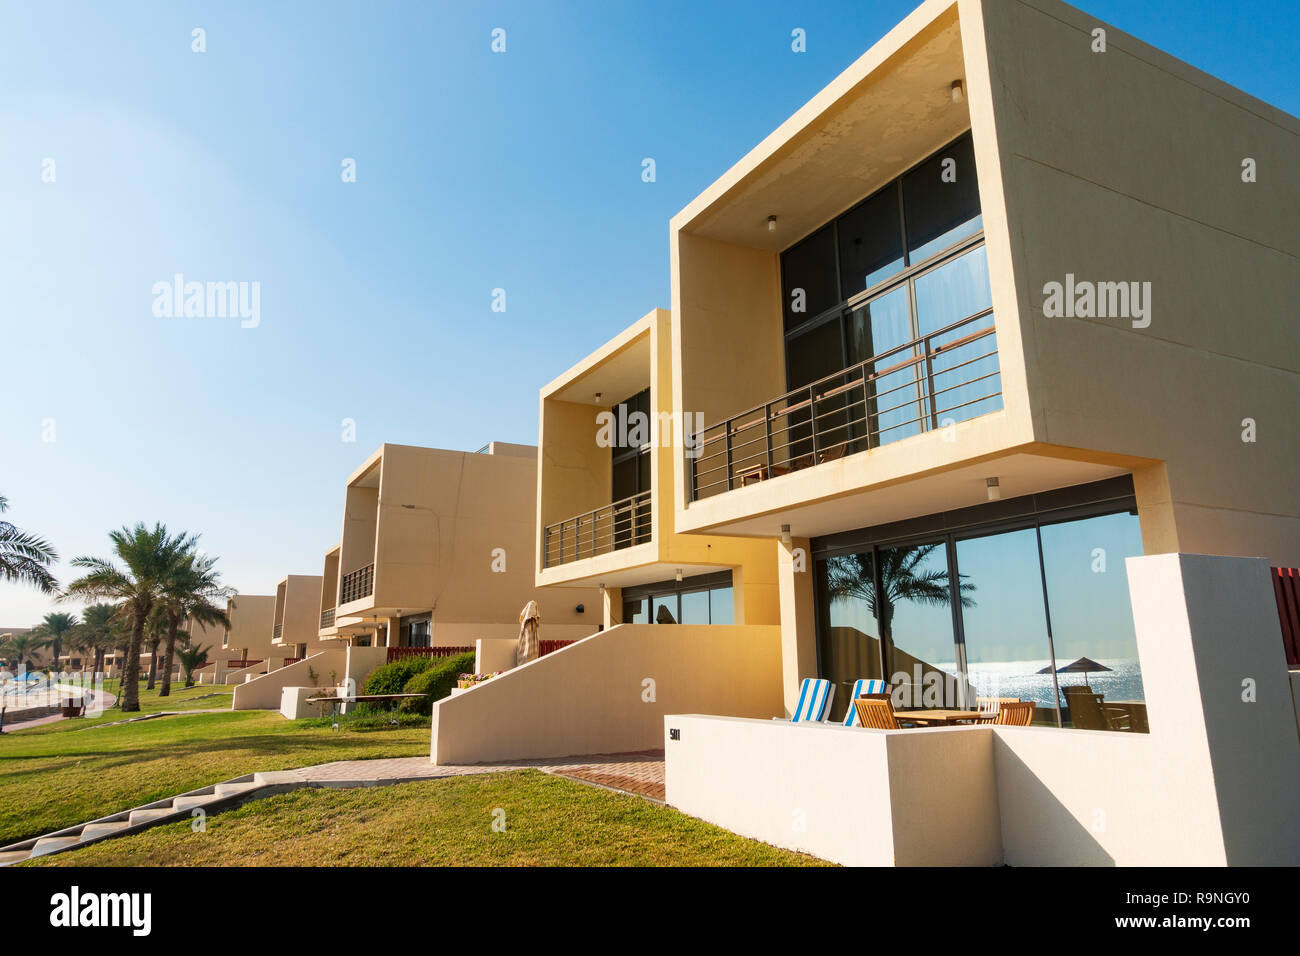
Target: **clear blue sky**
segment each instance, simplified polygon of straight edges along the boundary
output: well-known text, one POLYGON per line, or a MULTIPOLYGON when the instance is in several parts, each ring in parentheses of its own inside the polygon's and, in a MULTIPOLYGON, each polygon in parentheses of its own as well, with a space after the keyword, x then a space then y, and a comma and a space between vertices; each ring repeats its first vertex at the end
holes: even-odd
MULTIPOLYGON (((4 398, 0 405, 0 487, 16 524, 47 536, 64 556, 106 553, 106 530, 141 519, 198 532, 240 591, 265 594, 287 572, 319 573, 323 551, 338 539, 345 476, 383 441, 472 449, 491 439, 535 443, 537 388, 652 307, 668 305, 667 223, 670 217, 910 11, 913 0, 782 2, 530 2, 514 3, 4 3, 0 33, 0 261, 4 398), (242 330, 235 319, 156 319, 151 286, 179 272, 192 279, 261 282, 261 326, 242 330), (507 29, 507 53, 489 51, 491 28, 507 29), (358 182, 340 182, 342 158, 356 158, 358 182), (792 28, 807 30, 808 52, 790 52, 792 28), (191 28, 206 29, 207 53, 191 53, 191 28), (494 287, 507 289, 507 313, 489 310, 494 287), (657 160, 657 183, 641 182, 642 158, 657 160), (340 441, 341 419, 356 419, 356 444, 340 441), (43 159, 55 159, 55 183, 41 182, 43 159)), ((1086 10, 1293 114, 1300 111, 1295 79, 1300 19, 1295 3, 1227 4, 1205 0, 1089 0, 1086 10)), ((34 623, 52 605, 32 590, 0 582, 0 626, 34 623)))

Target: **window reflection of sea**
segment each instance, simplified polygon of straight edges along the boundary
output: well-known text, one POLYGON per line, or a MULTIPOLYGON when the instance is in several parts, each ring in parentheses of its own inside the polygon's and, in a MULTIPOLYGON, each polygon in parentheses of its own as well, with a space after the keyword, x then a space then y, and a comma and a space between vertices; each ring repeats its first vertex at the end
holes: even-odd
MULTIPOLYGON (((1051 706, 1053 695, 1052 675, 1037 673, 1049 663, 1046 659, 1033 661, 971 663, 968 674, 980 697, 1017 697, 1023 700, 1033 700, 1044 706, 1051 706)), ((1137 659, 1098 659, 1111 671, 1058 673, 1056 677, 1061 688, 1086 684, 1096 693, 1112 701, 1145 699, 1137 659)), ((955 663, 934 665, 948 672, 955 672, 955 663)))

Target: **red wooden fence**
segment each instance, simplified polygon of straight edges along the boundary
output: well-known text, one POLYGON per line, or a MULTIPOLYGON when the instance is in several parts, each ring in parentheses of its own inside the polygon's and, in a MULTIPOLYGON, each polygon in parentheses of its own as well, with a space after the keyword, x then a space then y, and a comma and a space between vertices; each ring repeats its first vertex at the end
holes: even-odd
POLYGON ((543 656, 567 646, 575 642, 571 640, 543 640, 539 642, 539 656, 543 656))
POLYGON ((387 662, 391 663, 398 660, 416 657, 450 657, 465 653, 475 653, 475 647, 465 646, 419 647, 391 647, 387 647, 387 662))
POLYGON ((1272 568, 1273 580, 1287 662, 1289 667, 1300 667, 1300 568, 1272 568))

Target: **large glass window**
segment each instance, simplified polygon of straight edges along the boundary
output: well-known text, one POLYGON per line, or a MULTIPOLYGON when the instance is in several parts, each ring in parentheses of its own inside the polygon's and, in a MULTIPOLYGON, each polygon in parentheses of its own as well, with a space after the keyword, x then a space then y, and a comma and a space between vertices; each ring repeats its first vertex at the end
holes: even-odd
POLYGON ((922 430, 922 407, 918 401, 917 381, 918 363, 908 361, 914 357, 914 351, 898 349, 913 339, 907 287, 900 287, 853 311, 849 319, 848 332, 851 362, 862 362, 874 356, 882 356, 865 371, 877 377, 869 394, 867 416, 872 445, 886 444, 916 434, 922 430))
POLYGON ((1040 512, 1035 499, 1016 499, 991 509, 1003 516, 982 523, 969 511, 924 519, 962 528, 936 538, 873 542, 871 530, 814 541, 820 674, 837 684, 835 709, 842 718, 854 680, 886 677, 898 708, 976 707, 980 697, 1034 701, 1034 722, 1083 729, 1148 732, 1148 721, 1130 606, 1124 558, 1142 553, 1138 519, 1131 510, 1115 511, 1110 484, 1071 489, 1073 499, 1097 504, 1057 503, 1040 512), (1095 508, 1095 516, 1060 518, 1063 507, 1071 514, 1095 508))
POLYGON ((1046 525, 1041 528, 1043 562, 1056 654, 1057 678, 1062 692, 1063 720, 1072 727, 1147 732, 1147 716, 1124 558, 1143 554, 1137 517, 1127 514, 1116 514, 1046 525))
POLYGON ((967 702, 968 696, 957 675, 964 673, 954 636, 948 563, 945 544, 941 541, 877 549, 876 558, 879 565, 877 609, 888 665, 900 704, 905 707, 963 707, 967 702))
POLYGON ((847 300, 902 270, 905 265, 898 193, 892 184, 858 205, 840 218, 837 223, 839 246, 840 298, 847 300))
POLYGON ((730 571, 685 578, 680 582, 673 580, 627 588, 623 592, 623 621, 627 623, 728 624, 734 624, 733 594, 730 571))
POLYGON ((957 563, 969 597, 962 611, 967 672, 979 698, 1012 697, 1035 702, 1034 722, 1057 724, 1057 692, 1051 669, 1052 657, 1040 569, 1036 530, 1026 529, 960 540, 956 542, 957 563))
MULTIPOLYGON (((975 322, 930 338, 928 347, 949 346, 931 360, 926 371, 929 381, 925 390, 931 399, 925 414, 931 415, 931 427, 942 427, 945 423, 963 421, 1002 408, 1000 375, 993 334, 972 338, 972 334, 986 327, 985 322, 975 322)), ((986 248, 979 246, 918 277, 914 283, 919 334, 928 335, 992 307, 986 248)))
POLYGON ((834 224, 830 224, 809 236, 782 254, 783 301, 786 329, 792 328, 834 307, 839 301, 836 265, 836 236, 834 224))
POLYGON ((907 238, 908 262, 917 263, 981 229, 982 221, 972 140, 967 134, 902 176, 902 189, 907 238))
POLYGON ((816 563, 819 630, 819 653, 821 664, 821 676, 832 680, 836 688, 830 719, 839 721, 844 718, 854 682, 860 678, 880 679, 884 677, 880 644, 880 630, 875 611, 874 554, 869 551, 835 556, 816 563))
POLYGON ((649 541, 651 532, 649 501, 627 504, 626 499, 651 490, 651 458, 649 429, 646 427, 644 436, 636 435, 636 416, 645 416, 641 421, 649 422, 651 411, 650 389, 646 388, 613 408, 616 421, 628 423, 626 430, 616 428, 612 452, 612 502, 625 504, 612 515, 614 547, 620 549, 649 541), (633 443, 632 438, 644 437, 645 441, 633 443))
POLYGON ((773 464, 792 470, 911 436, 928 429, 995 411, 1002 407, 986 254, 977 236, 982 228, 973 147, 968 133, 783 253, 781 259, 786 337, 787 388, 793 390, 826 379, 783 420, 778 417, 773 439, 773 464), (968 319, 972 320, 933 338, 924 337, 968 319), (789 449, 784 446, 786 424, 791 428, 789 449), (879 357, 861 370, 852 367, 879 357))

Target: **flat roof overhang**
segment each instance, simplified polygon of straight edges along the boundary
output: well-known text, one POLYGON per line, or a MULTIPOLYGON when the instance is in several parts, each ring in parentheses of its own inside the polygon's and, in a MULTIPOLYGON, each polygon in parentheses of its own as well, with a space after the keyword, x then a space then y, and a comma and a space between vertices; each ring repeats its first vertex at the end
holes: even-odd
POLYGON ((734 490, 691 504, 686 510, 691 530, 739 536, 779 537, 785 524, 793 537, 810 538, 916 518, 989 502, 987 478, 998 477, 1000 498, 1009 499, 1119 476, 1156 463, 1149 459, 1032 443, 990 454, 949 467, 939 467, 873 485, 855 476, 870 470, 869 451, 734 490), (801 495, 800 486, 820 494, 801 495))
POLYGON ((650 313, 590 354, 541 389, 542 399, 605 406, 613 405, 651 385, 652 365, 651 336, 652 323, 655 313, 650 313), (594 397, 598 392, 602 397, 598 404, 594 397))
POLYGON ((592 569, 590 565, 593 559, 585 559, 545 570, 538 578, 538 585, 550 587, 596 587, 602 584, 608 588, 621 588, 672 580, 679 569, 685 579, 702 574, 715 573, 732 565, 677 564, 661 561, 654 561, 644 564, 601 570, 592 569), (562 583, 543 579, 551 571, 562 571, 571 567, 577 573, 573 576, 564 578, 562 583))
POLYGON ((967 96, 954 103, 952 81, 967 79, 957 6, 953 0, 932 0, 919 7, 670 220, 672 230, 778 253, 821 226, 972 126, 967 96), (768 230, 768 216, 777 216, 776 229, 768 230))

